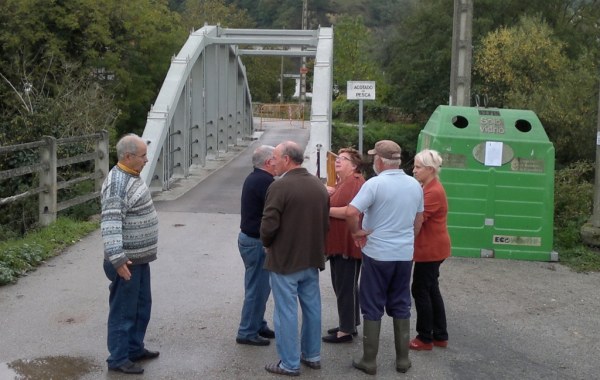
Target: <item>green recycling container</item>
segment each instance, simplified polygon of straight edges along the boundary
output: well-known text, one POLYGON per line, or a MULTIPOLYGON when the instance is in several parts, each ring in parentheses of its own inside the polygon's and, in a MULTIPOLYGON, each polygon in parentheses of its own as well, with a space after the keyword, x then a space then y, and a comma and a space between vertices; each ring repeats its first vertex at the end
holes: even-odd
POLYGON ((418 150, 435 149, 441 154, 443 161, 440 179, 446 190, 449 205, 448 224, 454 256, 546 261, 558 261, 558 254, 553 251, 554 177, 555 151, 535 113, 529 110, 499 109, 450 106, 439 106, 431 116, 418 138, 418 150))

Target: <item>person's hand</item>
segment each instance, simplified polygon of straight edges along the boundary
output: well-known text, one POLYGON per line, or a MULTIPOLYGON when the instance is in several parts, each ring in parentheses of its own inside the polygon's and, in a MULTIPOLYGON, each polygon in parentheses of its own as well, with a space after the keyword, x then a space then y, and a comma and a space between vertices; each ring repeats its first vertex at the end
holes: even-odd
POLYGON ((117 267, 117 272, 119 276, 128 281, 131 277, 131 273, 129 269, 128 270, 128 265, 130 265, 133 263, 132 262, 128 260, 127 262, 118 268, 117 267))
POLYGON ((368 236, 373 231, 369 231, 363 230, 361 229, 352 234, 353 239, 356 246, 362 248, 366 245, 368 236))
POLYGON ((330 196, 335 192, 335 187, 327 186, 326 187, 327 191, 330 196))
POLYGON ((265 247, 263 247, 264 250, 266 254, 270 254, 271 250, 271 248, 265 247))

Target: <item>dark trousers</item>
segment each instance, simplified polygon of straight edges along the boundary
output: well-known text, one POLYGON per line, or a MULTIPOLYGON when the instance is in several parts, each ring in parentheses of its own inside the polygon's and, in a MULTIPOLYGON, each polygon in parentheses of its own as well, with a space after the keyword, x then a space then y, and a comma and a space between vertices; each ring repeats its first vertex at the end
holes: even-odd
POLYGON ((416 329, 418 334, 418 338, 425 343, 429 343, 433 340, 448 340, 447 326, 444 302, 439 287, 439 268, 443 261, 432 262, 416 262, 414 266, 412 289, 412 293, 414 300, 417 313, 417 318, 416 329))
POLYGON ((336 296, 340 331, 346 333, 352 333, 356 330, 356 326, 360 325, 360 315, 358 293, 358 282, 361 266, 361 260, 350 258, 346 258, 341 255, 337 255, 329 257, 332 284, 334 292, 336 296))
POLYGON ((375 321, 380 321, 385 312, 394 319, 406 319, 410 318, 411 299, 410 294, 410 282, 412 267, 412 261, 377 261, 363 254, 362 265, 362 274, 360 278, 359 301, 364 320, 375 321))

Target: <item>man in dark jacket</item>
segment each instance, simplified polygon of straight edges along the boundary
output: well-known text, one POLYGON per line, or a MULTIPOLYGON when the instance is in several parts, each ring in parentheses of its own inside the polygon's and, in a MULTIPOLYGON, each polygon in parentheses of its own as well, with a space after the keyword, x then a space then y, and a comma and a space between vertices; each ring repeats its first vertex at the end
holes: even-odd
POLYGON ((272 290, 275 303, 274 314, 274 322, 277 350, 281 360, 277 363, 269 364, 265 368, 268 372, 294 376, 299 375, 301 362, 312 369, 320 369, 321 325, 321 307, 319 281, 319 271, 325 268, 324 256, 329 214, 329 197, 325 187, 318 178, 301 166, 303 159, 303 152, 299 145, 291 141, 286 141, 278 145, 274 150, 275 174, 281 177, 268 188, 260 232, 262 242, 266 249, 265 269, 269 270, 272 290), (298 315, 297 310, 298 300, 301 306, 302 316, 301 343, 298 345, 298 315))
POLYGON ((264 269, 265 252, 260 237, 260 227, 267 190, 273 181, 274 167, 272 158, 274 150, 273 146, 261 145, 253 152, 252 161, 254 169, 247 177, 242 188, 241 201, 241 215, 240 232, 238 236, 238 246, 245 268, 245 296, 241 314, 241 319, 236 339, 237 344, 261 346, 269 345, 271 339, 275 336, 273 331, 269 329, 264 316, 267 302, 271 289, 269 283, 269 272, 264 269))

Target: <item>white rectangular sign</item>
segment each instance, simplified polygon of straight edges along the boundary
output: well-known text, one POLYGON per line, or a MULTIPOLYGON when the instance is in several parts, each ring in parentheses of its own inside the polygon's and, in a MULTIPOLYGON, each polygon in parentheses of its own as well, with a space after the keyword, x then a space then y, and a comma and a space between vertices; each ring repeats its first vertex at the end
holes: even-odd
POLYGON ((347 81, 347 100, 375 100, 376 81, 347 81))

